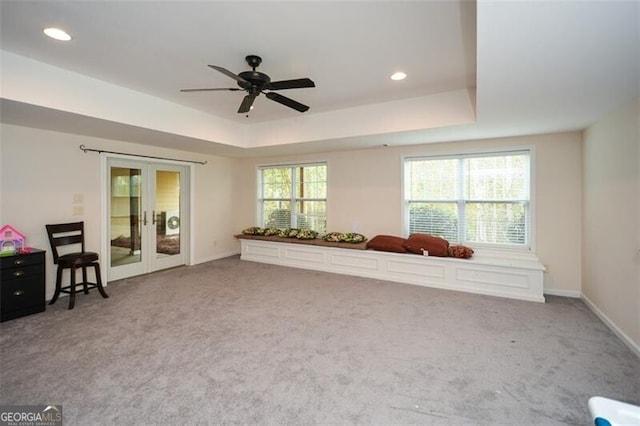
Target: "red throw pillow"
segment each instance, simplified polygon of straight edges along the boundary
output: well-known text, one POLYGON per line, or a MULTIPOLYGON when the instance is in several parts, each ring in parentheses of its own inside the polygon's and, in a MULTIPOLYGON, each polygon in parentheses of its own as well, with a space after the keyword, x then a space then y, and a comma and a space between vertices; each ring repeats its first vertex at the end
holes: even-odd
POLYGON ((380 251, 403 253, 407 252, 403 244, 404 244, 406 240, 400 237, 385 235, 378 235, 373 238, 367 242, 367 248, 380 251))
POLYGON ((427 251, 429 256, 448 257, 448 252, 449 242, 442 238, 429 235, 416 233, 417 234, 411 234, 404 244, 406 250, 412 253, 419 254, 423 254, 423 251, 427 251))
POLYGON ((466 259, 471 257, 474 253, 473 249, 470 249, 472 248, 461 245, 453 245, 455 246, 450 246, 448 249, 449 256, 457 258, 462 258, 466 259))

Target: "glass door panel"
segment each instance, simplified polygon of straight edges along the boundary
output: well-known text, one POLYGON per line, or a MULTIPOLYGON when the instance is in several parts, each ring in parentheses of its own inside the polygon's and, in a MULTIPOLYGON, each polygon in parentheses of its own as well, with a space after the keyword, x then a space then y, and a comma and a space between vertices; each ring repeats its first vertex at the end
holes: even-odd
POLYGON ((185 194, 187 167, 160 163, 149 163, 130 160, 111 159, 108 163, 109 177, 108 199, 109 237, 109 263, 108 280, 115 280, 186 264, 186 253, 188 218, 185 212, 186 201, 185 194))
POLYGON ((180 173, 175 171, 157 170, 156 173, 156 229, 156 257, 180 255, 180 173))
POLYGON ((141 220, 142 208, 142 190, 141 186, 142 170, 138 168, 120 167, 112 166, 110 170, 110 227, 110 266, 114 267, 133 264, 142 262, 141 220))
POLYGON ((181 183, 185 176, 184 167, 163 165, 152 166, 155 183, 153 186, 154 190, 152 197, 154 206, 153 215, 155 226, 155 245, 154 256, 151 262, 154 270, 185 264, 185 259, 183 247, 182 205, 181 183))

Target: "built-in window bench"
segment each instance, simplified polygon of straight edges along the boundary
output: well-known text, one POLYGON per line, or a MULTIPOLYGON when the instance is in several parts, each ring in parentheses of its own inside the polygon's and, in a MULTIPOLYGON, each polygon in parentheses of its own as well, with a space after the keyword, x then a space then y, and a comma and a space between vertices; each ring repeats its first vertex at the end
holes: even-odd
POLYGON ((365 244, 348 245, 350 243, 326 243, 319 239, 309 241, 271 237, 237 235, 241 242, 241 259, 245 260, 299 268, 372 278, 389 281, 517 299, 539 302, 544 302, 543 289, 543 279, 544 267, 534 254, 494 255, 475 256, 470 259, 461 259, 386 252, 371 250, 364 250, 365 244))

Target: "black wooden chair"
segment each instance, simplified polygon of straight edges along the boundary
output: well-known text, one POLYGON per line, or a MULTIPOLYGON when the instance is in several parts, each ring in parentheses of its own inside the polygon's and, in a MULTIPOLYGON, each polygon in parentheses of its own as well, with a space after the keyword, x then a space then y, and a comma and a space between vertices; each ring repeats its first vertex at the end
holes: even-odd
POLYGON ((100 274, 99 257, 97 253, 85 251, 84 230, 84 222, 73 222, 75 223, 53 224, 46 225, 49 240, 52 250, 54 264, 58 264, 57 271, 55 293, 49 304, 54 304, 61 292, 70 294, 69 309, 73 309, 75 302, 76 287, 82 285, 85 294, 89 294, 89 289, 97 288, 104 299, 109 297, 103 287, 100 274), (62 288, 62 275, 64 269, 70 269, 70 285, 62 288), (95 272, 96 279, 95 283, 88 282, 87 275, 87 267, 93 267, 95 272), (82 271, 82 283, 76 283, 76 272, 80 267, 82 271))

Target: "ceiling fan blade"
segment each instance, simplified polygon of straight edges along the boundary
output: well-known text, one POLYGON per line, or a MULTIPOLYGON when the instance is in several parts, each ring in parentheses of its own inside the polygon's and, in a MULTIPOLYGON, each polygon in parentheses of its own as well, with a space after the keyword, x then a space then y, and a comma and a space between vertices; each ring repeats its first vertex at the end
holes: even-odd
POLYGON ((244 97, 242 102, 237 112, 240 113, 248 113, 251 109, 251 107, 257 95, 253 95, 249 94, 244 97))
POLYGON ((310 109, 309 107, 289 98, 274 92, 266 93, 266 97, 271 100, 296 110, 300 112, 304 112, 310 109))
POLYGON ((265 89, 274 90, 278 90, 300 88, 306 88, 315 87, 315 83, 311 79, 307 78, 303 78, 299 79, 285 80, 280 81, 272 82, 266 85, 265 89))
POLYGON ((180 92, 190 92, 209 91, 239 91, 244 89, 236 88, 200 88, 198 89, 180 89, 180 92))
POLYGON ((207 65, 210 67, 220 72, 244 85, 249 85, 251 84, 239 76, 228 70, 222 67, 217 66, 213 65, 207 65))

